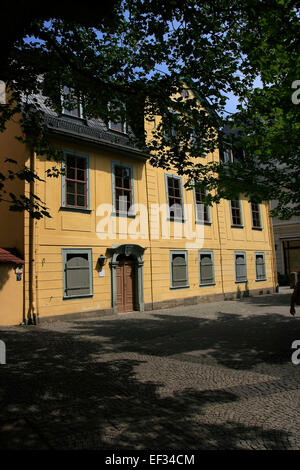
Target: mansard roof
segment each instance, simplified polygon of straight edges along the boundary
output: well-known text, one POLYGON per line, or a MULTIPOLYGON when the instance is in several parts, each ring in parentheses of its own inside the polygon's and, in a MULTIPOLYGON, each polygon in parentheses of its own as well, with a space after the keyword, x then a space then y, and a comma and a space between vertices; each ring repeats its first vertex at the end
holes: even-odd
POLYGON ((44 121, 50 133, 57 139, 65 141, 77 141, 81 143, 85 143, 100 148, 104 148, 113 152, 124 153, 128 156, 144 160, 148 158, 149 154, 144 150, 137 147, 132 139, 133 135, 130 131, 126 134, 109 129, 105 123, 99 119, 78 118, 56 112, 47 105, 45 97, 40 94, 28 98, 26 102, 31 103, 35 99, 37 104, 42 112, 44 117, 44 121))

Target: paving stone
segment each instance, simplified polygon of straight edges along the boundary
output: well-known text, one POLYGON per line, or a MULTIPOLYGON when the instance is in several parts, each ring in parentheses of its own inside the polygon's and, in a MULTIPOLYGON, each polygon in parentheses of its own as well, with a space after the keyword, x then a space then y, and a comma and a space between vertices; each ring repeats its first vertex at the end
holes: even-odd
POLYGON ((300 316, 293 318, 289 315, 290 290, 284 289, 278 294, 268 295, 240 300, 198 304, 141 313, 137 312, 120 315, 95 316, 69 321, 65 320, 46 323, 37 326, 0 328, 0 338, 7 343, 7 365, 0 365, 0 411, 1 449, 239 449, 300 449, 300 368, 291 363, 291 343, 300 337, 300 316))

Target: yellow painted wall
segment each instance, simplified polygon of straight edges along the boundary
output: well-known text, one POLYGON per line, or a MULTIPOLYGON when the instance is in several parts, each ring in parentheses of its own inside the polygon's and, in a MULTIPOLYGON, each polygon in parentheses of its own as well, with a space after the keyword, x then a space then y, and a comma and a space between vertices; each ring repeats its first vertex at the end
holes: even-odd
MULTIPOLYGON (((244 228, 231 228, 230 201, 224 201, 210 208, 211 226, 203 226, 203 243, 200 249, 214 252, 215 286, 199 287, 199 248, 188 249, 189 288, 170 289, 170 250, 185 250, 190 240, 185 237, 179 239, 174 236, 174 229, 185 225, 177 222, 170 222, 171 237, 164 240, 161 225, 156 231, 150 233, 149 227, 142 227, 140 236, 133 238, 118 225, 126 223, 133 229, 138 220, 112 216, 107 220, 116 222, 116 235, 108 238, 101 236, 99 225, 101 218, 97 212, 100 205, 112 203, 112 190, 111 161, 132 165, 134 174, 134 201, 149 208, 151 204, 166 204, 165 173, 173 173, 152 167, 143 161, 82 144, 67 142, 61 145, 65 150, 81 152, 89 155, 90 171, 90 214, 63 210, 61 198, 61 178, 46 178, 46 169, 53 167, 53 162, 48 162, 45 157, 35 156, 36 170, 43 181, 36 182, 34 190, 48 207, 52 217, 33 221, 32 238, 29 233, 29 216, 17 213, 9 214, 0 203, 0 220, 8 220, 0 236, 0 246, 6 247, 15 246, 21 250, 24 245, 25 265, 24 281, 25 303, 24 311, 26 316, 30 308, 29 299, 29 278, 30 238, 32 242, 33 271, 32 276, 33 297, 36 310, 40 317, 80 312, 97 311, 111 308, 111 276, 109 264, 104 267, 105 277, 100 277, 96 267, 98 257, 102 254, 107 255, 107 249, 114 244, 137 243, 146 249, 144 255, 144 303, 149 304, 180 298, 221 294, 236 295, 239 291, 250 290, 273 289, 275 285, 274 272, 274 253, 267 204, 261 204, 262 231, 252 230, 250 203, 241 196, 242 213, 244 228), (62 248, 92 248, 93 278, 93 298, 63 299, 63 279, 62 248), (248 284, 235 283, 234 251, 246 251, 248 284), (255 252, 265 252, 267 280, 257 282, 255 278, 255 252)), ((12 139, 18 129, 12 125, 6 133, 0 137, 10 157, 17 156, 20 162, 29 158, 25 148, 12 139)), ((193 191, 184 190, 184 203, 192 206, 192 229, 196 229, 193 191)), ((216 151, 200 161, 218 160, 220 152, 216 151)), ((22 318, 20 307, 15 315, 22 318)), ((29 196, 29 188, 26 184, 25 193, 29 196)))
MULTIPOLYGON (((21 132, 20 127, 17 122, 17 116, 14 121, 10 121, 7 125, 6 131, 4 133, 0 133, 0 170, 4 175, 8 175, 8 170, 14 171, 18 171, 24 168, 24 164, 27 150, 24 145, 15 139, 15 136, 20 136, 21 132), (4 162, 8 158, 17 161, 17 164, 4 162)), ((0 238, 0 247, 7 248, 17 248, 19 251, 22 257, 24 253, 24 214, 21 212, 14 212, 9 210, 9 205, 6 201, 1 201, 0 206, 0 219, 1 223, 0 238)), ((7 196, 11 192, 15 194, 18 198, 19 194, 24 194, 24 182, 19 179, 10 180, 5 182, 5 188, 7 196)))
MULTIPOLYGON (((130 228, 137 220, 112 217, 116 222, 116 234, 114 238, 101 237, 98 224, 101 219, 97 214, 97 208, 102 204, 112 204, 112 196, 111 161, 120 162, 132 165, 134 174, 134 190, 135 202, 147 206, 147 194, 145 180, 145 164, 139 160, 92 149, 76 144, 68 145, 62 147, 67 150, 73 150, 89 155, 90 171, 90 213, 79 213, 75 211, 66 211, 61 208, 61 179, 47 179, 46 183, 38 182, 38 190, 49 209, 52 217, 35 222, 37 235, 35 268, 37 280, 37 301, 39 316, 49 316, 74 312, 84 312, 111 308, 111 276, 109 264, 104 267, 105 277, 100 277, 97 268, 98 257, 102 254, 107 254, 107 250, 114 243, 136 243, 146 248, 149 246, 148 233, 142 228, 142 237, 133 240, 126 235, 118 223, 127 223, 130 228), (92 248, 93 276, 93 298, 88 298, 63 300, 62 248, 92 248)), ((53 165, 44 158, 38 157, 36 166, 40 176, 44 177, 46 169, 53 165)), ((149 253, 146 249, 145 258, 144 276, 148 280, 149 262, 149 253)), ((145 281, 144 297, 146 302, 151 302, 150 287, 145 281)), ((26 300, 28 306, 28 294, 26 300)))
MULTIPOLYGON (((199 287, 198 249, 190 250, 188 254, 189 278, 189 288, 175 289, 170 288, 170 250, 184 250, 189 240, 174 238, 173 231, 176 222, 170 222, 171 238, 163 240, 161 225, 156 238, 144 229, 141 238, 133 239, 124 235, 117 227, 116 238, 99 239, 96 232, 100 217, 97 216, 97 209, 101 203, 110 204, 112 200, 111 162, 116 161, 133 165, 135 181, 134 185, 135 203, 148 204, 166 204, 165 172, 141 161, 111 154, 102 150, 97 151, 86 146, 67 144, 65 148, 88 154, 90 159, 90 184, 91 214, 84 214, 71 211, 67 212, 61 209, 61 179, 48 179, 46 183, 38 182, 39 193, 50 209, 52 218, 36 222, 37 244, 36 255, 37 303, 39 315, 44 316, 108 309, 111 307, 111 274, 108 262, 104 268, 106 277, 100 278, 96 267, 98 257, 115 243, 136 243, 146 248, 144 256, 144 296, 145 304, 180 298, 225 293, 235 294, 240 291, 273 288, 274 284, 272 262, 273 250, 268 226, 269 222, 266 204, 261 205, 262 231, 252 230, 250 203, 241 197, 244 229, 231 228, 230 209, 230 201, 222 201, 220 205, 214 205, 210 208, 212 224, 204 227, 203 250, 210 250, 214 251, 215 275, 215 286, 199 287), (93 248, 93 298, 88 298, 63 300, 63 291, 62 248, 93 248), (248 284, 237 284, 235 280, 234 251, 246 251, 248 284), (265 252, 267 281, 255 281, 255 269, 254 252, 265 252)), ((192 206, 193 227, 195 227, 194 192, 184 190, 184 202, 192 206)), ((43 158, 37 158, 37 168, 41 177, 45 176, 45 171, 51 164, 43 158)), ((111 217, 118 222, 134 224, 135 220, 111 217)), ((214 153, 207 158, 218 158, 218 152, 214 153)))
POLYGON ((17 281, 13 265, 9 264, 0 264, 0 326, 13 325, 19 325, 23 320, 23 276, 21 281, 17 281))

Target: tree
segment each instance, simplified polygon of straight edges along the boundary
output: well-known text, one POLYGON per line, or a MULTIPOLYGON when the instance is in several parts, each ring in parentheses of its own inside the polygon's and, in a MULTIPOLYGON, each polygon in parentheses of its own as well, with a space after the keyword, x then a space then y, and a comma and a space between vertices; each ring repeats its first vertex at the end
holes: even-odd
MULTIPOLYGON (((15 32, 10 31, 3 42, 0 78, 5 81, 11 93, 9 103, 0 110, 0 131, 4 130, 8 121, 22 109, 23 114, 22 125, 27 134, 24 141, 40 154, 47 154, 49 159, 57 160, 61 158, 60 151, 52 146, 41 118, 42 111, 38 102, 27 98, 42 93, 50 106, 57 110, 61 108, 60 93, 63 84, 82 96, 86 116, 99 118, 106 122, 110 119, 116 119, 116 111, 108 105, 108 101, 125 103, 127 118, 137 144, 151 152, 150 163, 165 168, 175 167, 178 173, 188 177, 187 187, 195 183, 209 190, 207 202, 217 202, 222 198, 231 198, 240 192, 258 201, 277 198, 279 203, 276 213, 284 217, 300 213, 299 177, 299 107, 291 102, 292 83, 300 77, 299 62, 299 9, 297 3, 287 0, 262 0, 201 2, 197 0, 178 1, 134 0, 115 0, 107 6, 88 7, 89 1, 76 9, 67 2, 63 6, 53 1, 48 12, 44 13, 35 1, 26 2, 26 12, 19 1, 19 10, 10 13, 16 20, 15 32), (226 123, 241 130, 240 144, 243 148, 243 159, 226 165, 214 163, 206 165, 196 164, 194 158, 217 147, 229 145, 228 137, 221 131, 226 123), (150 118, 155 114, 163 117, 150 142, 146 140, 142 119, 137 119, 136 109, 150 118), (238 112, 228 118, 224 112, 226 101, 225 93, 232 92, 241 99, 238 112), (181 92, 183 85, 199 92, 184 99, 181 92), (264 87, 255 90, 253 81, 259 76, 264 87)), ((45 207, 36 199, 34 207, 30 201, 19 200, 12 195, 10 202, 12 210, 28 210, 34 218, 48 214, 45 207)), ((0 175, 3 193, 6 178, 22 177, 28 181, 37 176, 28 169, 22 169, 8 175, 0 175)), ((6 5, 8 15, 11 7, 6 5)))

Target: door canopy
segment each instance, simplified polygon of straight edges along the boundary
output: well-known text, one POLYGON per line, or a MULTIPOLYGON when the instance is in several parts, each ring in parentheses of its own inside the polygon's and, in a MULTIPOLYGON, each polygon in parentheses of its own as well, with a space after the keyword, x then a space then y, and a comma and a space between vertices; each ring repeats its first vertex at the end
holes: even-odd
POLYGON ((143 264, 143 255, 146 248, 143 247, 137 244, 117 244, 119 245, 114 245, 113 244, 111 248, 109 248, 109 252, 111 257, 111 264, 113 264, 117 262, 117 257, 120 255, 129 256, 133 256, 137 261, 139 263, 143 264))

